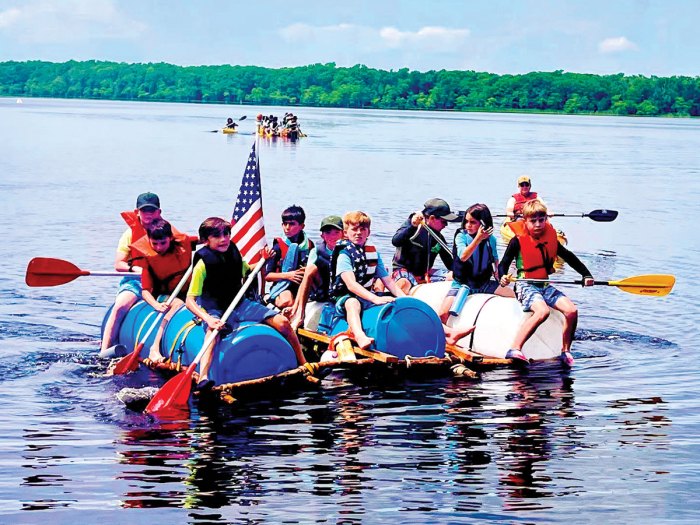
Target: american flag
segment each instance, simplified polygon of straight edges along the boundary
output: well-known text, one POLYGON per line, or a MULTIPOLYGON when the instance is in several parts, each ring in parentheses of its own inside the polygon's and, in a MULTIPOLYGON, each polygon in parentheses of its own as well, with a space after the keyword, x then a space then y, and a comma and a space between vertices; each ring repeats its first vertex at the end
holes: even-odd
POLYGON ((260 260, 260 249, 266 245, 262 205, 262 198, 260 172, 254 143, 247 162, 235 205, 232 218, 232 239, 238 248, 242 256, 252 266, 260 260))

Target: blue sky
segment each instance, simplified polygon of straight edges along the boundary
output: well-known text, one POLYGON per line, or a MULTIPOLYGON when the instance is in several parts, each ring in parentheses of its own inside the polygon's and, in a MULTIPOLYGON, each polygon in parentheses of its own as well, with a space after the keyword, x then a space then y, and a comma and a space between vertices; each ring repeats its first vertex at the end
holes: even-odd
POLYGON ((452 69, 510 73, 558 70, 604 74, 616 73, 654 75, 700 75, 700 0, 514 0, 326 1, 231 0, 0 0, 0 60, 107 60, 123 62, 166 62, 182 65, 236 64, 278 67, 333 62, 343 67, 359 63, 382 69, 452 69))

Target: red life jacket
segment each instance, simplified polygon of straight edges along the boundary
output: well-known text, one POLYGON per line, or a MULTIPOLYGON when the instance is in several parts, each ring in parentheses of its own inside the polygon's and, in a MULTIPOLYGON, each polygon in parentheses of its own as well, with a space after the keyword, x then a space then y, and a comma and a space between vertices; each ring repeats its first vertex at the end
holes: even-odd
MULTIPOLYGON (((141 260, 144 271, 142 275, 143 288, 149 291, 155 296, 162 294, 170 294, 175 288, 191 263, 193 247, 193 238, 178 231, 172 241, 171 247, 165 255, 158 255, 151 247, 147 237, 143 237, 130 245, 132 254, 141 260)), ((187 289, 186 285, 183 289, 187 289)))
POLYGON ((515 204, 513 210, 513 212, 516 217, 522 215, 522 209, 524 204, 531 201, 536 200, 538 196, 537 192, 529 192, 527 196, 524 196, 519 192, 511 196, 515 199, 515 204))
POLYGON ((535 239, 529 234, 523 221, 510 222, 509 225, 516 235, 520 245, 520 253, 516 265, 518 269, 518 276, 522 278, 547 279, 550 274, 554 273, 554 262, 557 256, 558 244, 557 234, 554 228, 547 222, 542 237, 535 239))

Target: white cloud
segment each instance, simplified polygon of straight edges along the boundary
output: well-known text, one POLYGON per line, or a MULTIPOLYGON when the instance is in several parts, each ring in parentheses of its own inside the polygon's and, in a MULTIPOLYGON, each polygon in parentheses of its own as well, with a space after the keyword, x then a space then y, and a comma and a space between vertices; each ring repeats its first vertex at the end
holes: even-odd
POLYGON ((638 49, 637 45, 623 36, 619 36, 621 37, 606 38, 598 44, 598 48, 601 53, 615 53, 627 51, 634 51, 638 49))
POLYGON ((415 32, 405 31, 401 31, 393 27, 384 27, 379 32, 380 37, 384 40, 389 47, 396 48, 408 46, 415 47, 423 47, 451 49, 460 45, 465 41, 470 34, 469 29, 453 29, 437 26, 426 26, 415 32))
POLYGON ((57 2, 38 0, 19 7, 10 8, 0 13, 0 29, 13 34, 21 41, 35 43, 58 43, 73 42, 92 39, 126 39, 138 36, 146 30, 146 24, 129 19, 118 10, 113 0, 64 0, 57 2))
POLYGON ((325 41, 327 45, 333 47, 352 46, 356 48, 367 50, 378 50, 406 48, 415 50, 452 51, 463 45, 470 33, 468 29, 452 29, 434 26, 426 26, 414 32, 408 31, 402 31, 393 27, 384 27, 380 29, 369 27, 344 23, 326 26, 316 26, 300 23, 296 23, 283 28, 278 32, 284 40, 298 44, 313 42, 319 44, 325 41))

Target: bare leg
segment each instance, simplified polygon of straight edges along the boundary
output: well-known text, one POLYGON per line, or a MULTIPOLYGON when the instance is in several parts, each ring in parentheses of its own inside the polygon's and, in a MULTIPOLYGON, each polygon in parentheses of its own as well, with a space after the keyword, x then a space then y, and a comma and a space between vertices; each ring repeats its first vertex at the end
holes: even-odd
MULTIPOLYGON (((208 373, 211 365, 212 359, 213 350, 215 346, 220 340, 220 336, 218 334, 212 342, 208 347, 204 353, 200 362, 199 369, 200 370, 199 375, 200 382, 208 380, 208 373)), ((211 329, 208 329, 206 333, 205 338, 209 336, 211 332, 211 329)))
POLYGON ((160 351, 160 347, 163 334, 165 328, 173 317, 184 303, 179 299, 175 299, 170 308, 162 320, 154 338, 153 343, 150 348, 148 357, 152 362, 157 363, 164 361, 164 358, 160 351))
POLYGON ((407 279, 402 277, 403 278, 398 279, 396 282, 397 287, 401 289, 405 294, 409 294, 409 290, 410 290, 412 286, 411 282, 407 279))
POLYGON ((553 307, 564 315, 563 340, 562 352, 566 352, 570 351, 571 346, 576 328, 578 315, 577 308, 571 300, 567 297, 560 297, 553 307))
POLYGON ((514 290, 510 287, 509 286, 505 286, 505 287, 500 286, 495 290, 494 294, 503 297, 514 298, 515 296, 514 290))
POLYGON ((346 316, 349 327, 352 332, 359 347, 365 349, 369 348, 374 341, 374 339, 367 336, 362 327, 361 318, 361 312, 362 310, 360 302, 355 298, 348 298, 345 303, 346 316))
POLYGON ((549 308, 543 300, 537 300, 532 303, 531 307, 533 315, 524 321, 520 327, 512 345, 511 348, 521 350, 526 341, 530 338, 539 325, 543 323, 549 316, 549 308))
POLYGON ((445 324, 449 317, 449 311, 455 299, 455 296, 446 296, 443 300, 438 310, 438 314, 443 324, 445 324))
POLYGON ((320 278, 317 266, 312 264, 307 267, 301 284, 296 297, 290 318, 291 326, 294 331, 303 326, 305 315, 305 309, 311 290, 319 284, 320 278))
POLYGON ((120 327, 124 317, 133 305, 138 301, 138 297, 132 292, 125 290, 118 294, 115 300, 115 303, 109 317, 106 322, 103 337, 101 343, 101 347, 100 352, 103 353, 110 347, 113 340, 120 327))
POLYGON ((276 307, 282 309, 293 306, 294 302, 294 296, 290 290, 285 290, 275 299, 274 303, 276 307))
POLYGON ((278 314, 273 317, 268 318, 264 322, 279 332, 290 344, 296 356, 298 364, 302 365, 306 363, 306 360, 303 354, 302 348, 295 331, 292 328, 290 323, 287 318, 280 314, 278 314))
POLYGON ((462 329, 458 329, 454 327, 449 327, 443 324, 443 328, 446 336, 446 342, 449 344, 455 345, 463 338, 472 333, 475 329, 475 325, 462 329))

